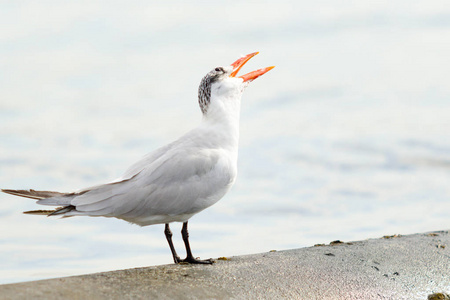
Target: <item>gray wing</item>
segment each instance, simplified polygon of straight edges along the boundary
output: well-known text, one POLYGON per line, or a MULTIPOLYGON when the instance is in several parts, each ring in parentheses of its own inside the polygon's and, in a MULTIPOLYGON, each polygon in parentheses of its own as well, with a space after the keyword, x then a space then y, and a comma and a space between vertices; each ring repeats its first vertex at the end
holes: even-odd
MULTIPOLYGON (((206 150, 174 144, 170 144, 148 155, 131 167, 125 174, 122 181, 106 184, 82 191, 71 199, 69 204, 77 208, 65 214, 66 216, 77 215, 103 216, 116 217, 138 223, 137 219, 152 215, 165 215, 172 216, 182 214, 192 214, 200 211, 218 201, 230 187, 234 181, 236 168, 223 150, 219 149, 213 150, 206 150)), ((39 204, 61 205, 59 204, 49 203, 52 198, 39 200, 39 204)))

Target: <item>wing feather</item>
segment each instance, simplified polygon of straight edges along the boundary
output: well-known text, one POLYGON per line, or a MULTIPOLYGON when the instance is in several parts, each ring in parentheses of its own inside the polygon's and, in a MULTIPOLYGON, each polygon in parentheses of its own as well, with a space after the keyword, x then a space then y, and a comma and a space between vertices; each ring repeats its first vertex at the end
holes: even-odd
POLYGON ((38 204, 64 206, 54 211, 37 211, 33 213, 69 216, 81 215, 115 217, 141 225, 146 225, 176 220, 176 216, 183 215, 190 216, 204 209, 218 201, 233 184, 236 174, 236 157, 228 150, 201 144, 192 137, 196 135, 186 135, 177 141, 160 148, 144 157, 128 169, 122 177, 113 182, 84 189, 74 193, 65 194, 45 191, 41 192, 21 190, 3 190, 8 193, 36 199, 38 204))
POLYGON ((147 166, 140 168, 138 173, 129 179, 97 187, 73 198, 70 204, 75 206, 77 211, 89 215, 118 217, 118 218, 134 220, 134 219, 152 215, 173 215, 195 213, 209 206, 207 202, 219 200, 222 195, 216 200, 213 196, 221 192, 217 187, 223 186, 225 192, 229 187, 234 179, 230 174, 233 172, 216 172, 218 168, 232 168, 229 163, 219 159, 224 156, 219 151, 201 151, 195 152, 182 150, 184 151, 171 151, 159 157, 147 166))

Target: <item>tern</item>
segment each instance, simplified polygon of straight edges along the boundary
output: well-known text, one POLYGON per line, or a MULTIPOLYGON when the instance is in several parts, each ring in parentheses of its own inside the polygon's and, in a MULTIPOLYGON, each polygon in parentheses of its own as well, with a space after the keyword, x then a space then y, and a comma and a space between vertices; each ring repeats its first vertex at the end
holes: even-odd
POLYGON ((273 66, 257 70, 238 77, 237 74, 244 64, 259 52, 255 52, 241 57, 229 66, 216 67, 202 78, 198 91, 198 101, 203 117, 199 126, 172 142, 146 155, 127 170, 122 177, 106 184, 91 187, 68 193, 48 191, 1 189, 6 193, 38 200, 36 204, 55 206, 59 206, 52 210, 38 210, 23 212, 29 214, 69 217, 77 216, 106 217, 113 217, 142 226, 157 224, 165 224, 164 232, 173 256, 174 263, 211 264, 213 259, 201 260, 193 256, 189 242, 188 219, 219 201, 229 190, 236 180, 237 170, 240 105, 243 92, 250 82, 274 68, 273 66), (187 256, 183 260, 178 256, 172 241, 172 234, 169 224, 173 222, 182 222, 182 238, 184 242, 187 256))

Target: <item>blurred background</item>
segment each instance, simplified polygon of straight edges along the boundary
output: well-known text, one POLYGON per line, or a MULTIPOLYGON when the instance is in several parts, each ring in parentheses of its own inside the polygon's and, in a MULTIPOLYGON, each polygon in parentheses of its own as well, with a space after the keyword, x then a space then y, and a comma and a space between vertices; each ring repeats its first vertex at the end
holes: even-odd
MULTIPOLYGON (((276 69, 254 81, 247 89, 242 99, 239 174, 235 186, 219 203, 192 218, 189 224, 194 255, 204 258, 237 255, 310 246, 339 239, 347 241, 445 229, 450 229, 450 7, 447 1, 218 1, 54 1, 1 1, 0 6, 0 188, 72 191, 115 179, 144 154, 175 139, 200 123, 201 115, 197 102, 197 88, 202 77, 214 67, 231 63, 244 54, 260 51, 242 70, 241 74, 274 64, 276 69)), ((161 225, 141 228, 116 219, 86 217, 62 219, 23 215, 21 211, 38 209, 33 200, 0 194, 0 283, 6 283, 119 269, 173 263, 161 225)), ((179 233, 182 224, 174 224, 175 243, 181 256, 185 251, 179 233)))

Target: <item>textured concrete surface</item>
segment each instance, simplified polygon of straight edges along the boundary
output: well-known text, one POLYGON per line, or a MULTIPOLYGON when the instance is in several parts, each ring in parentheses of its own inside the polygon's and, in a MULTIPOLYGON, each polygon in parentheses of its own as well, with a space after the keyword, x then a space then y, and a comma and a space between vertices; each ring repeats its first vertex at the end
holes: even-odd
POLYGON ((347 243, 336 242, 329 245, 318 245, 314 247, 226 258, 228 260, 219 260, 213 265, 169 265, 125 270, 15 284, 0 285, 0 299, 209 299, 368 299, 427 299, 430 294, 450 293, 450 235, 448 230, 430 233, 401 236, 392 236, 362 241, 347 243))

